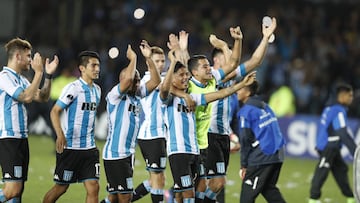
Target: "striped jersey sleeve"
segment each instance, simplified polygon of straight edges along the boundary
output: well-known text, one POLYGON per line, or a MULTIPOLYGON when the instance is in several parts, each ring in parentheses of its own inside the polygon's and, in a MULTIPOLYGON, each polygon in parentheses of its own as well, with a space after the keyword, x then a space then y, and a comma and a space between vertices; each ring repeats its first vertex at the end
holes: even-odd
POLYGON ((0 139, 5 138, 25 138, 28 136, 27 121, 27 112, 24 103, 20 102, 17 100, 19 96, 24 90, 30 86, 29 81, 23 76, 18 74, 13 70, 5 66, 0 73, 0 110, 0 139))

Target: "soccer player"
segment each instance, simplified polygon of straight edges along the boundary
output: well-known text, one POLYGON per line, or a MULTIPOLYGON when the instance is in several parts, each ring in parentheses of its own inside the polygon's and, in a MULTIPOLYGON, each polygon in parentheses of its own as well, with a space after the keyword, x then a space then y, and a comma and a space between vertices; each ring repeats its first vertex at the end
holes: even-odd
MULTIPOLYGON (((211 92, 215 92, 217 83, 221 81, 227 75, 238 67, 240 61, 242 38, 242 34, 239 26, 235 28, 230 28, 230 33, 234 41, 233 49, 228 61, 218 70, 211 69, 208 59, 203 55, 197 55, 193 56, 189 59, 187 64, 192 75, 192 77, 189 83, 188 92, 193 93, 202 94, 211 92)), ((204 169, 204 173, 200 174, 197 184, 196 200, 199 202, 203 201, 205 197, 205 190, 207 189, 206 182, 206 168, 204 165, 206 162, 208 143, 208 132, 210 125, 210 121, 212 110, 212 104, 197 106, 195 110, 196 124, 196 129, 197 141, 200 149, 201 165, 204 169)), ((211 199, 214 199, 215 192, 207 191, 211 199)), ((224 171, 224 164, 220 164, 222 171, 224 171)), ((210 38, 215 37, 212 34, 210 38)))
POLYGON ((328 176, 329 172, 331 171, 343 195, 347 197, 347 203, 355 203, 355 201, 352 190, 350 186, 348 176, 347 177, 348 168, 342 157, 340 150, 344 143, 353 157, 357 146, 347 130, 347 107, 353 102, 353 90, 351 86, 347 84, 338 84, 335 89, 336 93, 336 97, 334 101, 325 107, 322 113, 316 140, 316 150, 320 153, 319 162, 316 166, 316 168, 312 178, 309 203, 315 203, 320 202, 319 200, 321 196, 321 189, 328 176))
POLYGON ((133 167, 136 139, 139 129, 139 119, 141 107, 140 98, 150 93, 158 86, 161 81, 159 73, 154 63, 151 58, 151 49, 147 42, 143 40, 140 46, 141 51, 145 58, 148 65, 148 69, 150 73, 150 80, 140 85, 140 75, 136 68, 137 57, 136 53, 132 50, 129 44, 127 51, 127 57, 130 61, 129 65, 119 73, 119 83, 111 89, 106 98, 107 102, 107 110, 109 126, 108 136, 103 151, 103 156, 104 164, 108 185, 107 184, 108 197, 102 201, 106 203, 111 202, 130 202, 132 198, 133 188, 133 167), (138 91, 141 94, 138 96, 138 91))
POLYGON ((98 53, 91 51, 82 51, 78 57, 78 67, 81 73, 81 77, 75 81, 65 86, 62 91, 61 95, 52 109, 50 113, 52 124, 57 135, 56 144, 56 166, 54 174, 54 180, 55 184, 45 195, 43 199, 43 203, 50 203, 54 202, 62 195, 66 192, 70 184, 78 182, 82 182, 86 190, 86 202, 91 203, 98 203, 98 198, 99 186, 98 182, 100 169, 99 156, 99 152, 95 144, 94 131, 94 126, 97 109, 99 105, 101 96, 101 88, 93 81, 99 78, 100 68, 100 59, 98 53), (64 111, 65 115, 65 122, 60 122, 60 114, 64 111))
MULTIPOLYGON (((166 166, 166 143, 164 131, 163 110, 161 107, 161 102, 159 98, 159 89, 157 88, 147 96, 141 99, 142 101, 145 117, 144 121, 141 125, 137 140, 146 164, 146 170, 148 170, 150 175, 149 179, 144 181, 135 188, 132 200, 133 202, 143 197, 149 192, 151 193, 151 198, 153 202, 159 202, 163 201, 163 190, 165 183, 164 171, 166 166)), ((154 63, 158 72, 162 73, 165 67, 165 55, 163 49, 154 45, 151 49, 151 53, 150 58, 154 63)), ((150 68, 141 80, 140 85, 151 81, 150 72, 150 68)))
MULTIPOLYGON (((216 197, 221 203, 224 203, 224 196, 220 197, 217 198, 217 195, 224 187, 226 183, 226 173, 229 162, 230 145, 229 140, 229 136, 231 132, 230 123, 231 116, 230 101, 230 97, 225 97, 225 98, 212 102, 212 107, 211 122, 208 135, 208 156, 206 160, 206 166, 208 182, 208 186, 206 194, 207 202, 215 202, 216 197)), ((217 83, 216 88, 218 90, 231 86, 235 81, 237 79, 245 76, 249 72, 260 66, 265 55, 268 45, 268 40, 276 28, 276 19, 273 17, 271 26, 267 27, 263 25, 262 30, 263 37, 257 48, 249 59, 239 65, 236 70, 226 76, 226 79, 217 83)), ((223 41, 214 36, 210 37, 210 42, 214 47, 212 53, 213 65, 213 69, 217 70, 224 66, 229 59, 231 52, 226 42, 223 41)))
MULTIPOLYGON (((177 61, 172 51, 169 52, 168 57, 171 63, 167 74, 160 88, 160 96, 161 98, 167 106, 165 112, 165 122, 168 130, 167 151, 172 174, 174 181, 173 189, 176 194, 176 198, 177 202, 195 202, 195 195, 193 179, 200 173, 201 168, 199 164, 199 148, 196 136, 196 126, 194 112, 189 111, 183 98, 176 96, 176 91, 187 91, 190 74, 186 66, 177 61), (175 94, 170 94, 170 90, 174 93, 175 94)), ((215 100, 228 96, 245 85, 251 84, 255 78, 255 72, 247 76, 243 81, 231 87, 223 89, 220 91, 204 94, 200 94, 190 93, 191 97, 195 100, 196 105, 205 105, 215 100)))
MULTIPOLYGON (((166 142, 164 130, 163 112, 165 108, 162 108, 162 102, 159 96, 160 89, 158 87, 146 97, 142 99, 143 106, 145 110, 145 120, 142 124, 137 138, 139 146, 146 163, 146 168, 149 172, 151 178, 142 182, 135 190, 132 201, 135 201, 147 194, 150 190, 152 202, 161 202, 163 199, 165 180, 164 172, 167 158, 166 153, 166 142)), ((188 35, 185 31, 179 31, 179 37, 173 34, 169 34, 169 41, 168 45, 170 49, 187 49, 188 35)), ((151 56, 159 72, 162 72, 165 66, 165 55, 163 50, 159 47, 151 47, 152 52, 151 56)), ((144 77, 142 78, 141 83, 149 82, 149 72, 146 72, 144 77)), ((162 74, 163 77, 166 74, 162 74)))
POLYGON ((257 96, 255 95, 258 90, 258 84, 256 80, 255 82, 242 88, 237 91, 238 100, 243 103, 243 105, 237 114, 239 125, 241 149, 241 169, 239 173, 242 180, 242 184, 240 198, 240 203, 253 203, 259 194, 262 194, 265 199, 269 202, 274 202, 281 203, 285 202, 279 190, 276 186, 284 158, 284 148, 285 140, 280 130, 277 118, 269 106, 257 96))
POLYGON ((42 88, 39 89, 40 84, 44 73, 41 55, 37 53, 31 58, 32 45, 27 41, 19 38, 15 38, 6 43, 5 48, 8 59, 7 64, 0 73, 0 103, 1 107, 0 114, 0 165, 1 165, 4 183, 4 188, 0 190, 0 202, 21 202, 21 198, 24 190, 25 181, 27 181, 29 160, 28 131, 28 127, 27 114, 25 104, 35 101, 42 102, 47 102, 50 94, 52 74, 55 72, 59 62, 56 55, 51 63, 47 58, 45 62, 45 80, 42 88), (31 84, 21 73, 32 69, 35 73, 31 84))

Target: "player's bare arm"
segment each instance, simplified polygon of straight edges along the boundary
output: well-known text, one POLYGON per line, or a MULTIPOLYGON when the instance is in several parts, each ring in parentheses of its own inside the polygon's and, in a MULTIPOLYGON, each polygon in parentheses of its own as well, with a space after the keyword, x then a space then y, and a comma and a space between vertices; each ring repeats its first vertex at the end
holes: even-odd
POLYGON ((130 61, 127 67, 123 70, 121 72, 119 76, 120 86, 120 90, 121 92, 125 92, 129 89, 132 84, 133 80, 135 76, 137 60, 137 56, 135 52, 133 50, 130 45, 128 45, 127 52, 127 57, 130 61))
POLYGON ((249 73, 242 81, 234 85, 227 88, 222 89, 218 91, 206 94, 205 95, 205 99, 207 103, 209 103, 222 98, 229 96, 234 93, 238 90, 253 83, 256 79, 256 71, 249 73))
POLYGON ((142 54, 145 58, 148 69, 150 73, 150 80, 146 82, 146 87, 149 93, 153 91, 160 83, 161 82, 161 78, 158 70, 155 65, 154 61, 151 58, 151 48, 146 40, 142 40, 141 44, 140 45, 140 49, 142 54))
POLYGON ((58 66, 59 62, 59 58, 55 55, 53 61, 52 59, 51 63, 49 58, 46 58, 45 63, 45 78, 43 86, 40 90, 39 89, 35 95, 34 100, 40 102, 44 102, 48 101, 50 95, 51 85, 52 76, 55 72, 58 66))
POLYGON ((35 53, 34 57, 31 61, 31 67, 34 71, 35 72, 31 85, 27 88, 19 95, 18 100, 21 102, 27 103, 31 103, 33 101, 34 97, 38 91, 43 74, 43 64, 41 56, 39 53, 35 53))

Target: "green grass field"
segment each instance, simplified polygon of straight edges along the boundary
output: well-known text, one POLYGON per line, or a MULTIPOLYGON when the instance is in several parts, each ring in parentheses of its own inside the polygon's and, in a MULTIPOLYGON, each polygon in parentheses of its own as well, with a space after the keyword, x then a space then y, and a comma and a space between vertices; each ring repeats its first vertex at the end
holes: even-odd
MULTIPOLYGON (((42 136, 29 136, 30 150, 30 155, 29 178, 26 184, 23 199, 23 203, 36 203, 41 202, 43 196, 53 184, 52 178, 55 164, 54 144, 50 137, 42 136)), ((290 203, 307 202, 309 191, 311 177, 317 160, 305 160, 301 159, 287 158, 284 163, 280 178, 278 185, 285 199, 290 203)), ((241 181, 238 176, 239 164, 239 154, 231 154, 230 163, 228 170, 228 180, 226 190, 226 203, 235 203, 239 202, 239 197, 241 181)), ((331 175, 330 175, 323 188, 322 202, 338 203, 346 201, 340 192, 331 175)), ((69 189, 58 201, 60 203, 71 203, 84 202, 85 192, 82 184, 72 184, 69 189)), ((147 173, 144 169, 144 162, 141 155, 137 149, 134 177, 134 185, 138 184, 147 178, 147 173)), ((100 194, 99 196, 102 200, 106 195, 106 180, 103 167, 101 165, 100 194)), ((166 173, 167 180, 166 183, 168 189, 172 183, 172 178, 168 169, 166 173)), ((142 203, 151 202, 149 195, 137 202, 142 203)), ((100 150, 103 148, 104 142, 99 140, 97 144, 100 150)), ((349 174, 352 178, 352 165, 349 165, 349 174)), ((266 202, 261 196, 257 201, 261 203, 266 202)))

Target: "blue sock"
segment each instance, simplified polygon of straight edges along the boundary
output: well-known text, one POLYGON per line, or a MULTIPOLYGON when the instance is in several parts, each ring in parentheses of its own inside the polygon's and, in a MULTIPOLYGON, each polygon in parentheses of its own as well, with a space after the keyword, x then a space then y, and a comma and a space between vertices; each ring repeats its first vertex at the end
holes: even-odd
POLYGON ((20 198, 18 197, 14 197, 16 198, 13 198, 7 201, 7 203, 20 203, 20 198))
POLYGON ((4 196, 3 191, 4 190, 0 189, 0 202, 5 202, 6 201, 6 197, 4 196))
POLYGON ((195 203, 195 198, 184 198, 183 201, 183 203, 195 203))
POLYGON ((202 199, 202 201, 205 197, 205 193, 203 192, 195 192, 195 197, 198 199, 202 199))
POLYGON ((208 198, 212 200, 216 200, 217 193, 213 192, 209 187, 207 187, 205 192, 205 196, 208 198))

